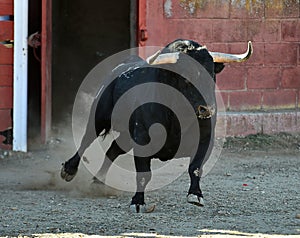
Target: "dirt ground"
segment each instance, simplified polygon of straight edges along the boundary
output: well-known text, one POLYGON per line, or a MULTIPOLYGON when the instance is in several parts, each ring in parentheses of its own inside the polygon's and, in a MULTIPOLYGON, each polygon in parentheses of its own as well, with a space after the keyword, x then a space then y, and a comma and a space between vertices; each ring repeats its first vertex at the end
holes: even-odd
POLYGON ((61 163, 69 158, 74 151, 69 145, 68 141, 63 138, 53 138, 50 144, 41 148, 31 148, 30 152, 25 154, 0 151, 0 237, 100 237, 104 236, 125 237, 246 237, 300 237, 300 135, 280 134, 274 136, 260 135, 255 135, 244 138, 228 138, 220 157, 214 167, 207 176, 202 179, 202 188, 205 200, 205 207, 196 207, 186 202, 186 195, 189 183, 189 178, 186 172, 175 181, 161 189, 146 193, 146 202, 150 204, 157 204, 154 213, 142 214, 131 214, 128 206, 133 193, 127 192, 116 192, 112 190, 106 190, 107 195, 100 191, 96 193, 90 186, 92 176, 82 165, 76 178, 70 183, 63 182, 59 176, 61 163))

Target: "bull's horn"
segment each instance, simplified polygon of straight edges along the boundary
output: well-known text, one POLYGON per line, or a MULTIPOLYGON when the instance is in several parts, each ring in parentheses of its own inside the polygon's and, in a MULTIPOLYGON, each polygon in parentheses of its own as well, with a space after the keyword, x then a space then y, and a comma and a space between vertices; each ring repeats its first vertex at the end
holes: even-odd
POLYGON ((148 64, 151 64, 157 59, 161 52, 161 50, 158 50, 156 53, 148 57, 146 60, 148 64))
POLYGON ((170 53, 160 54, 161 52, 160 50, 153 55, 151 56, 146 59, 147 63, 153 65, 168 64, 172 64, 176 63, 179 58, 179 56, 180 52, 170 53))
POLYGON ((230 54, 215 52, 209 52, 213 58, 213 61, 216 63, 226 63, 239 62, 243 62, 249 59, 253 52, 253 48, 252 43, 250 40, 248 43, 248 47, 247 51, 243 54, 230 54))

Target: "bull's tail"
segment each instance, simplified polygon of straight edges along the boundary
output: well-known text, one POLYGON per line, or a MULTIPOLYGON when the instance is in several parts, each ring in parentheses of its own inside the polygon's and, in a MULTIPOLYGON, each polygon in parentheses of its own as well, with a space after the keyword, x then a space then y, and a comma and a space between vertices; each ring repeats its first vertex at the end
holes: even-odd
POLYGON ((101 96, 97 97, 92 106, 92 110, 94 113, 94 115, 90 115, 90 120, 94 120, 95 129, 97 136, 101 135, 103 139, 110 133, 112 125, 111 124, 111 119, 113 108, 113 93, 115 85, 115 83, 114 82, 107 86, 101 96))

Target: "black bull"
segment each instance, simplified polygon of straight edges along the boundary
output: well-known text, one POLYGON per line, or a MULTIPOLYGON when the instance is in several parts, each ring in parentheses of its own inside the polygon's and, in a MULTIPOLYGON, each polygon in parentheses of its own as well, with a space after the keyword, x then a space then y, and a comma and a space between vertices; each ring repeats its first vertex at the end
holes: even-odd
POLYGON ((215 74, 221 72, 224 67, 223 62, 241 62, 249 57, 249 47, 247 56, 243 55, 230 55, 228 60, 228 55, 224 54, 227 59, 220 59, 218 54, 209 52, 206 48, 193 41, 187 40, 176 40, 168 45, 154 57, 146 61, 138 57, 134 57, 116 69, 114 73, 116 77, 94 101, 87 126, 79 148, 75 155, 64 164, 61 173, 62 178, 68 181, 72 180, 78 169, 80 159, 88 146, 100 135, 105 136, 113 129, 120 133, 119 137, 113 141, 106 153, 104 161, 94 180, 98 182, 98 177, 103 181, 113 161, 120 155, 124 154, 133 148, 136 173, 136 192, 131 201, 131 206, 137 213, 145 208, 144 193, 146 187, 151 178, 151 170, 150 166, 152 158, 157 158, 163 161, 169 160, 175 157, 192 157, 188 169, 190 180, 190 185, 187 198, 188 202, 199 206, 203 206, 203 196, 200 187, 200 180, 204 163, 209 157, 212 151, 216 118, 216 105, 214 88, 215 74), (179 53, 179 59, 171 63, 166 62, 162 67, 155 63, 159 54, 174 53, 179 53), (170 103, 178 108, 174 110, 183 114, 187 102, 189 103, 196 121, 178 118, 175 112, 170 109, 170 103), (144 86, 140 89, 122 98, 124 102, 117 116, 113 116, 113 111, 118 101, 129 90, 138 86, 144 86), (164 85, 173 88, 187 99, 181 104, 175 95, 166 93, 164 85), (122 122, 127 111, 132 111, 128 124, 122 122), (164 144, 156 150, 159 144, 152 142, 164 140, 164 144), (184 142, 184 149, 177 150, 181 142, 184 142), (164 98, 169 104, 167 106, 160 103, 164 98), (151 127, 158 124, 163 126, 164 130, 159 127, 151 127), (147 149, 141 151, 140 146, 147 149), (147 100, 141 99, 148 95, 147 100), (156 151, 150 155, 149 151, 156 151), (243 56, 243 60, 238 57, 243 56), (181 74, 175 72, 182 72, 181 74))

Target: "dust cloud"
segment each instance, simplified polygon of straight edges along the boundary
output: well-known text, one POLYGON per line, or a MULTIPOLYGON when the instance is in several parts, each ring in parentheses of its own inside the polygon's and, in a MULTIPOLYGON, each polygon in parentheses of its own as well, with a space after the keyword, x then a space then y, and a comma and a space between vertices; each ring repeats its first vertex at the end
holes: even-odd
MULTIPOLYGON (((29 144, 29 152, 27 153, 0 151, 0 188, 4 189, 21 190, 48 190, 66 192, 73 196, 95 197, 110 196, 118 196, 121 192, 114 189, 103 184, 93 184, 93 175, 85 165, 84 167, 84 163, 88 163, 87 159, 81 161, 78 172, 74 179, 70 182, 67 182, 61 179, 60 174, 62 164, 74 155, 76 151, 76 147, 73 138, 70 120, 55 126, 51 137, 49 141, 46 145, 43 145, 36 139, 31 140, 29 144)), ((110 141, 105 143, 109 145, 110 141)), ((100 154, 99 157, 104 156, 100 154)))

